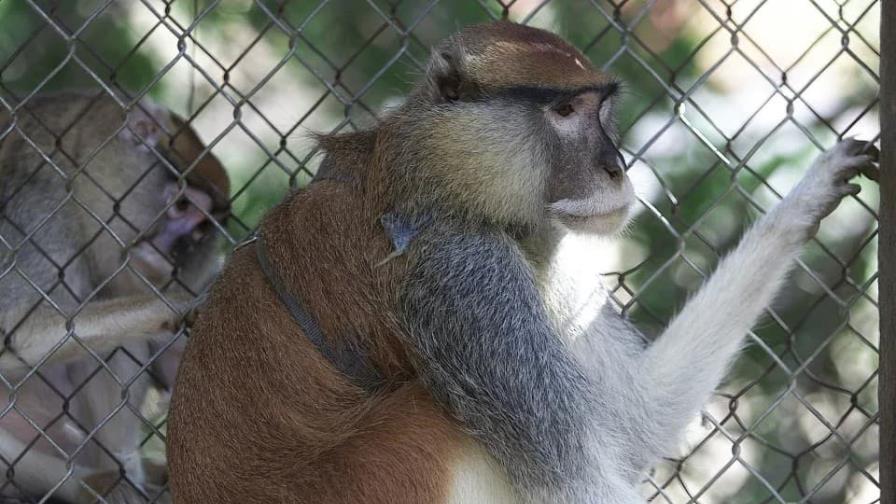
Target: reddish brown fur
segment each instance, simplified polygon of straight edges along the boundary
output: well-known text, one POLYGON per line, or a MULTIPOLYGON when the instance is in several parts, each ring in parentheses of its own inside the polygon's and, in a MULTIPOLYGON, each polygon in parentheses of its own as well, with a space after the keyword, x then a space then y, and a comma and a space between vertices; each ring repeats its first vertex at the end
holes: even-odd
MULTIPOLYGON (((401 343, 401 329, 393 317, 396 287, 391 285, 402 273, 401 260, 375 267, 392 249, 377 220, 382 211, 381 199, 346 182, 324 180, 293 196, 270 213, 262 226, 271 262, 277 266, 290 291, 303 301, 334 345, 352 344, 348 336, 363 335, 373 361, 392 385, 373 398, 331 366, 295 323, 258 267, 253 244, 237 251, 214 288, 208 307, 200 314, 179 375, 172 410, 168 445, 173 497, 179 503, 237 502, 382 503, 429 503, 444 500, 448 482, 450 458, 461 440, 457 429, 434 404, 428 394, 413 378, 413 371, 401 343)), ((354 135, 351 142, 323 138, 323 143, 340 162, 370 159, 370 151, 360 153, 350 146, 373 146, 354 135)))
POLYGON ((610 80, 606 75, 596 72, 590 62, 576 49, 561 38, 551 33, 526 27, 508 22, 500 22, 473 26, 466 29, 454 39, 449 40, 448 45, 458 45, 470 60, 464 69, 468 79, 477 82, 481 87, 528 86, 562 88, 575 88, 605 84, 610 80))

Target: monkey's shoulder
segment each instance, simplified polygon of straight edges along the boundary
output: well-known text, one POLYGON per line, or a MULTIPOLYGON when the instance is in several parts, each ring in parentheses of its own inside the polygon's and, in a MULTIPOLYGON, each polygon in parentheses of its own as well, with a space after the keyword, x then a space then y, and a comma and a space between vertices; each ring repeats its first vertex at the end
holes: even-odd
POLYGON ((307 274, 315 277, 324 276, 319 267, 324 266, 330 271, 353 272, 359 275, 391 252, 390 241, 377 221, 379 216, 373 212, 358 188, 350 184, 336 181, 322 180, 291 194, 279 205, 268 212, 260 227, 260 232, 271 245, 271 260, 284 264, 303 265, 307 274))
POLYGON ((423 212, 416 214, 406 214, 395 212, 382 214, 380 221, 385 234, 390 242, 396 255, 407 254, 413 258, 420 259, 442 251, 463 256, 515 253, 520 250, 511 235, 499 226, 472 222, 428 212, 423 212))
POLYGON ((518 244, 510 235, 498 227, 465 223, 460 226, 456 223, 434 220, 420 230, 408 247, 407 256, 408 267, 404 286, 406 294, 416 291, 426 292, 425 298, 457 301, 462 299, 478 306, 476 311, 487 310, 512 299, 535 310, 536 300, 539 296, 533 272, 518 244))

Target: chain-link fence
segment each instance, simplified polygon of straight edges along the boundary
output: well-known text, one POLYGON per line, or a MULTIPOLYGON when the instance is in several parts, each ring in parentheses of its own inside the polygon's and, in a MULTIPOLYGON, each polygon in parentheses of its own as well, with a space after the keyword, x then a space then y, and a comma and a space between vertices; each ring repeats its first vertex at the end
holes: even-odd
MULTIPOLYGON (((144 96, 180 115, 228 171, 230 216, 225 224, 213 206, 201 206, 202 219, 217 220, 229 246, 241 240, 290 187, 305 185, 320 161, 306 132, 363 129, 401 98, 424 67, 430 46, 465 24, 503 17, 559 32, 597 64, 622 78, 626 92, 619 118, 625 154, 640 199, 637 220, 621 240, 597 253, 618 306, 649 334, 655 333, 738 237, 747 223, 785 194, 819 152, 844 135, 878 139, 878 0, 533 0, 499 1, 321 0, 308 1, 232 0, 7 0, 0 3, 0 275, 0 319, 6 343, 0 362, 7 399, 0 412, 0 497, 39 501, 68 497, 68 480, 110 499, 140 472, 146 502, 171 500, 164 488, 164 451, 166 389, 154 365, 184 341, 182 329, 144 352, 95 350, 90 339, 92 306, 116 291, 118 278, 136 278, 137 290, 167 299, 177 309, 172 285, 190 283, 178 278, 162 286, 142 273, 135 255, 140 243, 177 204, 176 198, 146 220, 124 215, 153 170, 166 170, 181 182, 210 158, 201 154, 174 159, 148 145, 147 129, 116 119, 107 133, 102 118, 63 100, 38 111, 44 95, 74 88, 114 96, 115 109, 145 110, 144 96), (93 170, 121 134, 138 136, 139 153, 153 155, 152 164, 118 194, 102 178, 93 170), (50 353, 64 353, 66 340, 76 340, 80 371, 49 356, 3 360, 15 344, 39 332, 40 305, 63 315, 51 338, 50 353), (102 263, 78 264, 79 255, 99 253, 93 247, 131 257, 94 285, 71 286, 79 267, 101 272, 102 263), (141 435, 134 446, 107 446, 101 437, 117 423, 136 426, 141 435), (91 210, 94 200, 76 195, 78 181, 88 179, 110 203, 111 214, 91 210), (72 204, 89 217, 79 232, 53 226, 72 204), (94 450, 112 474, 80 474, 76 465, 94 450), (88 152, 69 154, 65 135, 102 136, 88 152), (64 237, 85 237, 66 258, 50 248, 64 237), (104 414, 84 414, 84 396, 95 399, 106 391, 104 414), (47 198, 15 199, 26 187, 47 198), (23 265, 28 247, 41 261, 23 265), (27 158, 29 170, 10 165, 27 158), (37 267, 48 279, 30 278, 37 267), (34 207, 22 222, 22 206, 34 207)), ((779 299, 749 339, 749 345, 701 419, 692 425, 679 453, 659 464, 643 486, 651 502, 756 503, 764 502, 869 503, 878 501, 877 345, 878 339, 876 186, 864 180, 862 195, 847 200, 823 225, 779 299)))

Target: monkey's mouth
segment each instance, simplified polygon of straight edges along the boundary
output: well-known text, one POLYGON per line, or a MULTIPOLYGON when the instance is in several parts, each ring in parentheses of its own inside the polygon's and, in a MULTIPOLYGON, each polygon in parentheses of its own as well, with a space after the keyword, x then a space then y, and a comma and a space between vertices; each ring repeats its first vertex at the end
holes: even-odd
POLYGON ((594 219, 610 219, 629 211, 629 205, 625 204, 615 208, 587 214, 571 213, 560 211, 555 211, 553 212, 556 217, 562 221, 573 223, 584 223, 594 219))
POLYGON ((178 189, 169 187, 166 191, 167 211, 158 224, 154 233, 139 242, 132 250, 132 255, 143 272, 155 276, 169 276, 173 274, 176 265, 182 263, 198 246, 212 235, 212 224, 206 217, 212 209, 212 203, 210 197, 202 191, 187 187, 180 198, 174 201, 178 189))
POLYGON ((589 197, 578 199, 565 199, 549 204, 548 211, 553 218, 565 227, 573 231, 592 234, 607 234, 616 232, 627 222, 634 199, 634 193, 630 184, 625 184, 622 189, 608 194, 602 190, 589 197))
POLYGON ((563 213, 558 212, 554 213, 555 218, 565 227, 571 231, 589 234, 610 234, 616 232, 624 225, 628 218, 629 212, 629 206, 628 205, 609 211, 586 215, 563 213))

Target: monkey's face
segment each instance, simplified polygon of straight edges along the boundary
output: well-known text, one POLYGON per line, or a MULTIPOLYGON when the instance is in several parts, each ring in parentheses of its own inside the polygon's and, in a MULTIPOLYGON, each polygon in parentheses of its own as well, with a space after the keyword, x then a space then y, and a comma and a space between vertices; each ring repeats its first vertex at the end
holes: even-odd
POLYGON ((542 109, 549 127, 544 139, 547 145, 545 201, 549 217, 573 231, 602 234, 613 233, 622 227, 628 219, 630 208, 634 200, 633 188, 624 170, 624 160, 616 145, 612 108, 617 85, 611 84, 590 89, 560 94, 542 109))
POLYGON ((426 79, 400 117, 410 129, 401 136, 415 139, 412 145, 401 146, 424 160, 424 168, 403 175, 421 182, 418 192, 443 193, 440 197, 469 212, 508 224, 538 226, 552 221, 574 231, 602 234, 616 232, 626 221, 634 198, 632 187, 623 169, 624 162, 616 145, 612 106, 619 85, 612 79, 594 69, 581 53, 552 33, 504 22, 468 28, 434 50, 426 79))
MULTIPOLYGON (((220 235, 218 227, 224 224, 229 212, 226 199, 216 198, 216 188, 200 182, 193 176, 178 180, 168 170, 141 194, 135 196, 134 200, 143 199, 153 210, 150 215, 153 219, 141 218, 142 224, 138 228, 144 231, 136 239, 135 246, 130 250, 131 264, 142 274, 158 285, 164 285, 175 276, 192 290, 197 291, 208 281, 216 266, 214 259, 220 235)), ((168 162, 179 170, 188 167, 181 158, 166 151, 168 162)))
POLYGON ((176 272, 182 277, 193 274, 192 268, 210 258, 214 251, 213 243, 216 232, 214 221, 224 218, 215 208, 210 195, 201 189, 189 184, 169 178, 159 185, 160 191, 155 193, 152 203, 159 213, 157 218, 147 228, 147 232, 140 237, 131 251, 132 264, 138 271, 158 284, 165 284, 176 272), (194 257, 201 257, 204 261, 194 261, 194 257))
POLYGON ((151 105, 142 110, 132 110, 127 119, 127 126, 111 139, 89 163, 85 170, 101 195, 88 203, 92 212, 103 219, 111 232, 102 232, 93 251, 98 257, 98 274, 113 278, 110 288, 121 291, 135 288, 143 281, 136 277, 141 276, 159 288, 169 286, 175 277, 190 290, 199 291, 215 271, 218 230, 228 216, 227 177, 223 169, 211 154, 199 157, 204 147, 192 131, 183 129, 183 124, 167 112, 151 105), (137 275, 115 274, 125 261, 137 275), (168 134, 179 131, 181 135, 171 139, 168 134), (190 172, 182 178, 179 174, 189 168, 190 172))

